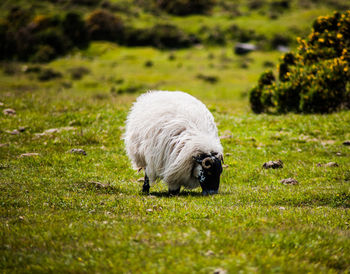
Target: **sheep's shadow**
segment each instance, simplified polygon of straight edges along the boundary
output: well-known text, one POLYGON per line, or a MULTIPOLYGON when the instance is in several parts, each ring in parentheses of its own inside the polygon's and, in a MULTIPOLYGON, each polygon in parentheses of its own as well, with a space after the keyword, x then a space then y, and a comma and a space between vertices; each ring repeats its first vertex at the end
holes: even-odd
MULTIPOLYGON (((188 191, 182 191, 177 195, 172 195, 167 191, 161 191, 159 192, 150 192, 149 195, 151 196, 155 196, 160 198, 161 197, 166 197, 170 198, 175 197, 201 197, 203 196, 202 193, 198 192, 188 191)), ((148 194, 143 194, 146 196, 148 196, 148 194)))
POLYGON ((183 191, 182 191, 177 195, 171 195, 168 191, 152 192, 148 193, 150 194, 142 194, 145 196, 154 196, 160 198, 165 197, 169 198, 176 197, 210 197, 218 195, 220 196, 222 195, 226 195, 229 193, 223 192, 219 192, 218 194, 212 195, 204 195, 200 192, 187 191, 185 190, 183 191))

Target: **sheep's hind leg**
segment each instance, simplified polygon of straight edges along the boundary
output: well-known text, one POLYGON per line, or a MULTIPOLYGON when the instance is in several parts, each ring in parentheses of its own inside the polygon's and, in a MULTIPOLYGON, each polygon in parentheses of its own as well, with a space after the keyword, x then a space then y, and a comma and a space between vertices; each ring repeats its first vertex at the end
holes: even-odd
POLYGON ((180 191, 180 186, 178 189, 172 190, 169 189, 169 195, 171 196, 175 196, 179 195, 180 191))
POLYGON ((143 186, 142 191, 144 194, 149 194, 150 186, 149 181, 149 179, 146 173, 145 175, 144 182, 143 186))

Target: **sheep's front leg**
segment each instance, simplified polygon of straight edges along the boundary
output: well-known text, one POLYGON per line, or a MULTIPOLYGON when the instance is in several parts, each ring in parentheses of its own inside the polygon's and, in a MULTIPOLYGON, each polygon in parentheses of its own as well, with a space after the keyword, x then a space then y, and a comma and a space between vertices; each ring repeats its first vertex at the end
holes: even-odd
POLYGON ((146 173, 145 174, 144 182, 143 186, 142 191, 144 194, 149 194, 150 187, 149 180, 149 179, 146 173))

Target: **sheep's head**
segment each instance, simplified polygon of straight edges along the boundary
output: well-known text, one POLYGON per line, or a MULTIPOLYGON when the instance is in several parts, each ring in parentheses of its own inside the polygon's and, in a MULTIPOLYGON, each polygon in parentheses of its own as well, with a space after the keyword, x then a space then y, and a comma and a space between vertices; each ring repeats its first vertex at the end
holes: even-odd
POLYGON ((218 192, 220 181, 220 176, 222 172, 222 165, 223 157, 215 152, 210 154, 202 154, 197 156, 193 158, 196 163, 194 169, 193 174, 199 181, 200 185, 202 189, 202 194, 205 195, 213 194, 217 194, 218 192))

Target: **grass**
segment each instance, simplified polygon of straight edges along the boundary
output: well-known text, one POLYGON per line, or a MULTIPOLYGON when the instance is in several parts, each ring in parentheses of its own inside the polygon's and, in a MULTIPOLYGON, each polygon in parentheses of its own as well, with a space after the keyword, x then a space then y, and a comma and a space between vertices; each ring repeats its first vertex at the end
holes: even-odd
POLYGON ((249 56, 254 61, 251 69, 242 69, 235 63, 237 59, 229 49, 216 48, 175 51, 176 60, 168 60, 169 53, 147 48, 126 49, 103 43, 94 43, 87 51, 54 61, 47 66, 63 73, 63 79, 39 83, 34 73, 27 74, 20 71, 25 64, 16 64, 18 72, 14 75, 1 74, 1 95, 2 109, 10 107, 16 110, 16 116, 1 116, 1 143, 6 145, 0 147, 1 171, 0 175, 1 235, 0 266, 3 272, 193 272, 208 273, 220 268, 231 272, 312 272, 348 272, 350 268, 349 211, 350 150, 341 143, 350 137, 350 112, 344 112, 327 115, 254 115, 250 113, 244 93, 264 69, 262 64, 265 59, 277 61, 278 53, 255 53, 249 56), (203 100, 214 114, 221 135, 233 134, 232 138, 222 140, 225 152, 225 167, 219 196, 200 197, 200 190, 184 191, 177 197, 168 197, 166 185, 159 183, 151 188, 151 196, 140 195, 141 183, 136 180, 144 176, 133 171, 126 156, 121 138, 128 109, 138 93, 117 95, 109 91, 113 81, 120 78, 125 82, 114 86, 130 83, 141 83, 146 87, 154 84, 161 89, 185 89, 203 100), (91 72, 80 80, 72 81, 67 67, 88 67, 91 72), (284 162, 284 168, 279 170, 263 170, 262 165, 265 161, 279 159, 284 162), (221 80, 216 84, 211 84, 196 78, 197 73, 214 74, 221 80), (75 129, 37 136, 48 128, 72 127, 75 129), (279 181, 292 176, 300 182, 297 186, 283 186, 279 181), (222 65, 221 53, 232 59, 219 73, 216 68, 222 65), (83 148, 88 156, 68 153, 71 148, 83 148), (336 161, 340 167, 317 167, 316 163, 325 163, 336 161), (17 136, 6 133, 23 126, 28 128, 17 136), (27 152, 37 152, 38 156, 18 157, 27 152), (153 60, 153 67, 144 67, 145 60, 153 60), (92 182, 100 182, 105 185, 100 187, 92 182), (211 62, 215 68, 205 69, 211 62), (214 59, 206 58, 211 53, 214 59))
MULTIPOLYGON (((0 66, 0 157, 0 267, 1 273, 44 272, 83 272, 212 273, 219 270, 231 273, 350 273, 350 212, 350 148, 342 144, 344 140, 350 140, 350 112, 346 111, 325 115, 253 115, 249 108, 248 91, 266 68, 266 61, 278 64, 279 52, 254 52, 245 57, 234 55, 231 45, 220 47, 198 47, 173 51, 162 51, 147 47, 128 48, 105 42, 93 42, 87 50, 73 52, 48 64, 2 62, 0 66), (182 190, 178 197, 168 197, 166 186, 161 182, 151 187, 151 196, 140 194, 143 174, 132 170, 121 139, 128 110, 138 95, 149 89, 184 90, 202 100, 214 115, 221 136, 232 136, 223 140, 225 166, 221 181, 220 194, 202 198, 199 190, 182 190), (37 72, 24 72, 36 65, 42 70, 49 68, 61 73, 63 77, 39 82, 37 72), (285 165, 282 169, 266 170, 262 168, 264 162, 281 159, 285 165), (79 79, 72 79, 72 69, 86 68, 88 72, 79 79), (291 177, 299 181, 299 185, 282 185, 279 180, 291 177), (16 109, 16 116, 3 115, 4 108, 16 109), (73 148, 85 149, 86 155, 68 153, 73 148), (217 82, 211 84, 198 75, 217 78, 217 82), (339 167, 317 166, 329 162, 337 162, 339 167), (18 134, 10 134, 21 127, 26 129, 18 134), (25 158, 24 153, 39 153, 25 158)), ((278 30, 286 31, 296 26, 303 32, 313 17, 325 13, 325 8, 316 7, 303 11, 295 9, 272 21, 257 13, 234 18, 234 23, 265 33, 278 30)), ((198 28, 199 24, 227 26, 230 18, 214 16, 191 16, 183 18, 167 17, 188 31, 198 28)), ((41 11, 48 12, 57 7, 43 2, 41 11)), ((141 14, 141 20, 132 23, 143 25, 150 14, 141 14)), ((4 15, 4 7, 12 2, 5 1, 0 13, 4 15)))

